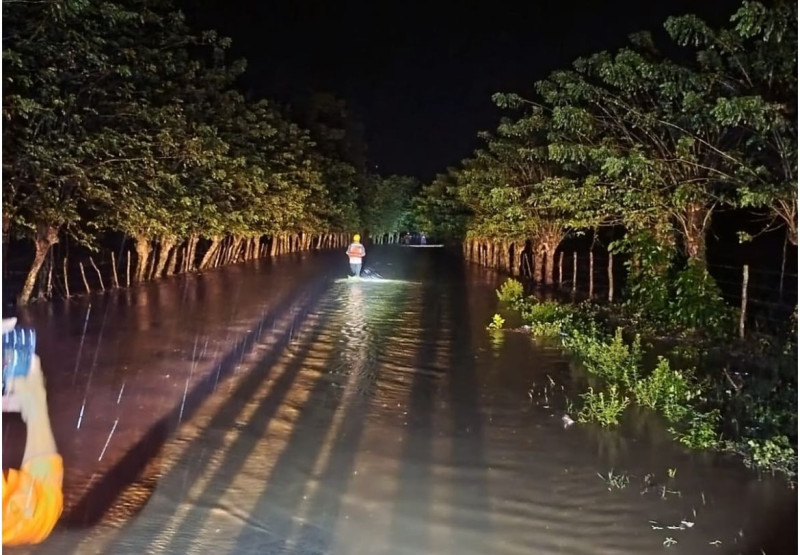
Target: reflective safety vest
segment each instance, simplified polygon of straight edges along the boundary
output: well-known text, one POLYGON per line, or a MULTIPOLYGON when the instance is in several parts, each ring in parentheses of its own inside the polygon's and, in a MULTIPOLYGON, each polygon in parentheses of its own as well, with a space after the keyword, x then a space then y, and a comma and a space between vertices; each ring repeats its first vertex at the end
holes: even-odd
POLYGON ((360 263, 362 258, 367 254, 364 247, 361 243, 357 243, 353 242, 349 247, 346 253, 350 258, 352 262, 356 263, 360 263))

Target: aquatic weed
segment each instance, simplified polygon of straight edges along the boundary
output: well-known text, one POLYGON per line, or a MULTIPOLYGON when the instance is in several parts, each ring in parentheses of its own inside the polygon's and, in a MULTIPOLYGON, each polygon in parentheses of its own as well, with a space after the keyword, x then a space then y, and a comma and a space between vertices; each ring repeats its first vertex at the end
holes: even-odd
POLYGON ((583 422, 589 422, 594 421, 605 427, 619 424, 619 417, 624 411, 631 401, 627 396, 620 394, 616 385, 610 385, 606 393, 602 391, 596 392, 590 387, 588 391, 580 395, 584 401, 584 405, 578 414, 578 421, 583 422))
POLYGON ((489 323, 488 328, 492 330, 501 330, 505 324, 505 320, 500 314, 496 314, 492 317, 492 321, 489 323))

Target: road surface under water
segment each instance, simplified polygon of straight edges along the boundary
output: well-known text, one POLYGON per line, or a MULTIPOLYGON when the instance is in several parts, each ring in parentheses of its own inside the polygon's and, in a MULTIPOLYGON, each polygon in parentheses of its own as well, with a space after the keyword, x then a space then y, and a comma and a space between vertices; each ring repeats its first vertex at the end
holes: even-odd
MULTIPOLYGON (((681 450, 669 438, 660 422, 633 412, 619 431, 562 423, 566 396, 575 393, 582 374, 559 350, 519 333, 489 334, 485 326, 498 307, 493 290, 503 278, 492 272, 463 264, 442 250, 373 247, 366 266, 387 280, 341 280, 347 267, 342 253, 308 253, 171 279, 132 290, 61 305, 36 306, 20 319, 39 330, 56 437, 65 459, 65 518, 42 546, 8 553, 253 553, 359 553, 636 554, 664 552, 665 547, 684 553, 796 553, 797 494, 780 479, 760 479, 735 461, 681 450), (621 489, 608 484, 609 473, 627 475, 629 483, 621 489)), ((4 465, 11 464, 22 443, 19 422, 4 419, 4 465)))

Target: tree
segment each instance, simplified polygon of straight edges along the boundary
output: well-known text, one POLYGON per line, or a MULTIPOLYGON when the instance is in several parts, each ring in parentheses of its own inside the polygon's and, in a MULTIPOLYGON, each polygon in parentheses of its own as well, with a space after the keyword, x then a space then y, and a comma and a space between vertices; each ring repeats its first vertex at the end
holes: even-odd
POLYGON ((364 206, 363 221, 370 234, 375 237, 395 233, 401 231, 405 222, 411 215, 413 199, 419 188, 419 184, 415 178, 393 175, 382 178, 375 176, 364 184, 364 206))
POLYGON ((706 108, 717 124, 731 129, 743 138, 741 148, 727 153, 734 168, 738 206, 768 208, 775 219, 787 227, 787 236, 792 245, 797 245, 797 8, 795 3, 779 3, 770 9, 758 2, 744 2, 731 19, 732 27, 715 30, 693 15, 670 18, 665 25, 672 38, 680 45, 697 49, 697 66, 712 79, 711 98, 706 108))
POLYGON ((465 237, 472 214, 466 205, 461 202, 458 192, 458 184, 456 170, 451 168, 447 173, 437 175, 431 184, 423 187, 419 194, 413 198, 413 207, 411 219, 412 229, 423 230, 435 237, 445 240, 460 240, 465 237))

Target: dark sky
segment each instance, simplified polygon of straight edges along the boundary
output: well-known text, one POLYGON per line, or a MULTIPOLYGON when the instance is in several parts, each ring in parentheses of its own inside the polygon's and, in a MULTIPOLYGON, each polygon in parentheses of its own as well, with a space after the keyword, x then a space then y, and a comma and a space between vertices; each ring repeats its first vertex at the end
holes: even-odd
POLYGON ((566 68, 577 57, 625 45, 628 33, 644 29, 659 30, 667 16, 694 13, 715 24, 724 23, 741 3, 737 0, 605 1, 552 0, 519 2, 467 0, 455 1, 404 2, 355 0, 351 1, 186 0, 182 3, 192 26, 198 29, 212 28, 233 39, 233 56, 247 58, 249 68, 242 85, 259 95, 286 101, 308 90, 327 91, 344 98, 366 129, 369 161, 382 174, 396 173, 414 175, 426 180, 465 157, 477 146, 476 132, 493 127, 499 116, 490 99, 492 92, 524 92, 554 69, 566 68))

